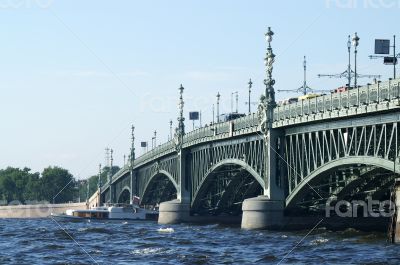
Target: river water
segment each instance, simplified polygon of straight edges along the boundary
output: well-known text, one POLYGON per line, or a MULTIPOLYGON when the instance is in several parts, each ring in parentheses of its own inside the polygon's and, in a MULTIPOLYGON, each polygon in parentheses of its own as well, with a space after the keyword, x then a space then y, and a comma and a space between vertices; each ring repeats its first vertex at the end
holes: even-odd
POLYGON ((76 223, 56 222, 49 218, 47 219, 24 219, 18 220, 0 219, 0 264, 141 264, 400 264, 400 246, 388 244, 384 233, 366 233, 351 229, 339 232, 333 232, 322 228, 318 228, 304 238, 309 231, 287 232, 259 231, 244 231, 237 227, 217 225, 193 225, 185 224, 164 226, 151 222, 142 222, 130 223, 122 222, 104 223, 84 222, 76 223), (290 252, 284 260, 281 259, 290 252))

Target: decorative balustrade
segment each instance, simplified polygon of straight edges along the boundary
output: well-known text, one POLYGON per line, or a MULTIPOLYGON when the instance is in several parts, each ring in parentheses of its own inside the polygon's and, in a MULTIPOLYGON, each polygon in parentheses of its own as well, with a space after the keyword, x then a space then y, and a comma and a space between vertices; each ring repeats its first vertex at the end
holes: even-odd
MULTIPOLYGON (((184 148, 188 147, 197 143, 197 141, 205 141, 219 139, 221 136, 222 138, 240 134, 254 132, 257 128, 258 124, 257 115, 254 113, 231 121, 212 124, 192 131, 184 135, 183 140, 183 144, 184 148)), ((156 147, 135 159, 133 167, 138 167, 159 157, 175 152, 174 140, 171 140, 156 147)), ((130 170, 130 165, 128 164, 115 173, 113 177, 113 181, 126 174, 126 172, 130 170)))
POLYGON ((390 80, 386 82, 380 82, 376 84, 355 88, 346 91, 321 95, 317 97, 298 101, 299 102, 283 105, 278 105, 274 110, 274 122, 306 116, 314 114, 359 107, 365 105, 375 104, 385 102, 389 102, 396 99, 397 101, 400 97, 400 79, 393 80, 390 80))

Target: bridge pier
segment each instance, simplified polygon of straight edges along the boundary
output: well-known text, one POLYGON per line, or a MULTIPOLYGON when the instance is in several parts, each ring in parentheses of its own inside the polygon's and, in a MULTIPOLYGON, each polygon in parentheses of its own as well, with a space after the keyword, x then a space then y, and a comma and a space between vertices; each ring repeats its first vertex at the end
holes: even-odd
POLYGON ((400 244, 400 180, 398 177, 395 181, 395 186, 391 197, 392 201, 394 204, 394 209, 393 215, 391 218, 391 222, 389 225, 389 231, 388 238, 389 236, 389 241, 393 243, 400 244))
POLYGON ((171 224, 185 222, 189 221, 190 215, 190 202, 189 185, 187 177, 186 166, 186 152, 181 148, 178 153, 178 169, 180 178, 179 185, 177 192, 177 199, 175 200, 160 203, 159 211, 159 215, 158 224, 171 224))
POLYGON ((188 203, 184 203, 177 199, 175 200, 169 201, 161 203, 159 209, 159 216, 158 223, 161 224, 171 224, 185 222, 189 221, 190 215, 190 204, 188 203))
POLYGON ((284 218, 283 214, 284 210, 284 202, 280 200, 272 200, 265 196, 262 195, 257 197, 244 200, 242 207, 243 212, 241 226, 242 229, 274 229, 281 228, 284 223, 284 218))

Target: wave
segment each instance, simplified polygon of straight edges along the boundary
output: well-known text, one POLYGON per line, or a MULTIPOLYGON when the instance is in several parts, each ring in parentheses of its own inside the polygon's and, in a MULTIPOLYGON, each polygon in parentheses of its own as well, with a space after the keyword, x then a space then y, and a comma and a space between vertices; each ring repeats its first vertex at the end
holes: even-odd
POLYGON ((173 233, 176 231, 172 228, 159 228, 157 231, 160 233, 173 233))
POLYGON ((79 232, 92 233, 108 234, 112 234, 113 232, 114 231, 105 228, 97 227, 89 227, 87 228, 82 228, 78 229, 79 232))

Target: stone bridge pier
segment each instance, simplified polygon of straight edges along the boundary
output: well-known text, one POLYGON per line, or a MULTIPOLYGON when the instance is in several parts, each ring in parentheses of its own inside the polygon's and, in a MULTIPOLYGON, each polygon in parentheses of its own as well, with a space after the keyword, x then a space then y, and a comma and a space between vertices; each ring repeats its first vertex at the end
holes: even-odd
POLYGON ((283 182, 280 178, 281 175, 278 163, 278 156, 282 156, 280 145, 280 141, 277 130, 272 128, 274 109, 276 105, 274 87, 275 81, 272 77, 273 64, 275 55, 272 50, 271 45, 272 37, 274 34, 269 27, 268 32, 265 34, 268 45, 265 60, 267 76, 264 81, 265 87, 265 92, 262 96, 258 109, 258 114, 260 118, 260 131, 264 137, 265 167, 264 176, 265 186, 263 195, 245 200, 242 206, 243 213, 241 227, 244 229, 251 229, 274 228, 281 226, 283 222, 284 201, 283 182))
POLYGON ((281 227, 283 224, 285 201, 283 188, 284 182, 281 178, 280 172, 282 169, 279 165, 278 160, 279 162, 278 156, 283 155, 277 152, 281 149, 279 148, 278 144, 280 144, 277 136, 277 132, 273 130, 269 130, 264 140, 265 146, 265 153, 266 157, 265 162, 265 185, 264 194, 262 195, 244 200, 242 207, 243 212, 241 226, 244 229, 272 229, 281 227))
POLYGON ((188 180, 185 169, 186 167, 185 151, 181 149, 178 154, 177 164, 178 168, 179 180, 180 185, 178 186, 177 195, 177 199, 161 203, 159 209, 159 215, 158 224, 170 224, 177 223, 186 222, 190 220, 190 195, 187 182, 188 180))

